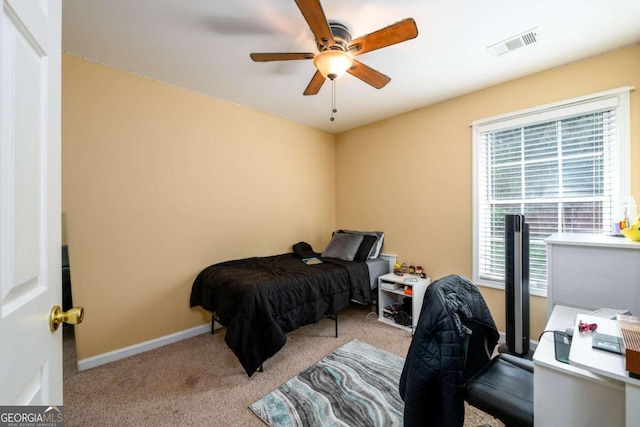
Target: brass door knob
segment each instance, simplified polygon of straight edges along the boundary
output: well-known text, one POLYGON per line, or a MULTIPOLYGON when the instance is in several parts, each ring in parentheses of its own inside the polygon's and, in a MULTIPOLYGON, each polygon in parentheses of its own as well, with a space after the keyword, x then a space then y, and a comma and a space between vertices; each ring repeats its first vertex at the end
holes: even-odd
POLYGON ((50 329, 52 332, 56 331, 59 327, 61 323, 75 324, 79 324, 82 322, 84 315, 84 311, 83 307, 74 307, 67 311, 63 312, 60 306, 56 305, 52 309, 50 315, 50 329))

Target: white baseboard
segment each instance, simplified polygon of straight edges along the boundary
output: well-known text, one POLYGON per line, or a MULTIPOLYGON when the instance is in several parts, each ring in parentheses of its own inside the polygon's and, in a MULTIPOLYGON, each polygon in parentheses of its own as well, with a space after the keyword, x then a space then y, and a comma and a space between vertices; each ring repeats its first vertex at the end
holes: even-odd
POLYGON ((148 351, 170 344, 202 334, 211 332, 211 324, 205 324, 190 329, 178 332, 130 346, 77 361, 78 371, 82 371, 148 351))

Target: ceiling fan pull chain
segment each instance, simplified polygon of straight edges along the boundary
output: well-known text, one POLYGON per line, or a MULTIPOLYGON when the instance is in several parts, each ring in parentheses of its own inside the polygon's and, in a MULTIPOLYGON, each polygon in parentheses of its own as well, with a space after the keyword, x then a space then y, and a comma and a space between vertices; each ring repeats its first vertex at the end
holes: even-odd
POLYGON ((334 121, 335 119, 333 115, 333 114, 337 112, 337 110, 335 107, 335 79, 332 79, 331 82, 332 86, 331 99, 331 107, 332 111, 330 119, 330 121, 334 121))

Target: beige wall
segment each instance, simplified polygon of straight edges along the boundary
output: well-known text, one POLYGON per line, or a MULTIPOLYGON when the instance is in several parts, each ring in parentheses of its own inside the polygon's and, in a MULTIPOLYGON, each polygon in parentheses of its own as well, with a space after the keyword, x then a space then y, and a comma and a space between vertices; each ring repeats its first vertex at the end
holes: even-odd
MULTIPOLYGON (((421 264, 433 278, 455 273, 472 277, 472 137, 470 123, 474 120, 628 85, 640 88, 640 44, 627 48, 509 82, 337 135, 336 142, 336 223, 338 227, 353 227, 384 230, 386 234, 384 252, 397 254, 407 264, 421 264)), ((632 194, 640 201, 640 96, 637 90, 631 93, 631 146, 632 194)), ((495 289, 481 288, 500 330, 504 330, 504 292, 495 289)), ((546 324, 546 298, 532 297, 531 335, 535 340, 546 324)))
POLYGON ((63 182, 63 207, 70 253, 74 304, 84 306, 86 314, 83 324, 76 329, 79 360, 200 325, 210 319, 204 312, 188 308, 191 283, 199 271, 212 263, 235 258, 288 252, 292 244, 303 240, 322 250, 335 226, 335 139, 333 135, 68 55, 63 55, 63 182))

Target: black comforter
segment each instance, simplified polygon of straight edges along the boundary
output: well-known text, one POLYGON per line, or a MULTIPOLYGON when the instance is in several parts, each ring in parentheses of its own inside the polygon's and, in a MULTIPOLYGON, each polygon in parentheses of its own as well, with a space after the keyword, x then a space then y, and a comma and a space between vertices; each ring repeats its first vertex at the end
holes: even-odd
POLYGON ((292 253, 274 256, 244 259, 219 263, 206 268, 198 275, 193 285, 190 302, 191 307, 200 306, 214 313, 215 318, 227 328, 225 341, 238 358, 249 377, 270 357, 283 347, 286 341, 286 333, 294 330, 301 326, 317 322, 325 316, 335 314, 349 305, 351 300, 363 303, 370 303, 370 289, 368 269, 366 263, 357 261, 349 262, 331 258, 323 258, 323 264, 307 265, 292 253))

